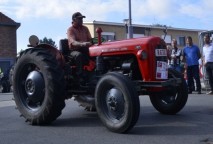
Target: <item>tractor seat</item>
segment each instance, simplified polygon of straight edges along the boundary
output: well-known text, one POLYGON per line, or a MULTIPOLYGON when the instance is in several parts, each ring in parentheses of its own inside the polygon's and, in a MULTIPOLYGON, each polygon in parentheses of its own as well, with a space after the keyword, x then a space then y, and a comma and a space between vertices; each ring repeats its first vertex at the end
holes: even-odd
POLYGON ((68 44, 68 39, 61 39, 59 42, 59 49, 64 56, 68 56, 70 53, 69 47, 68 44))

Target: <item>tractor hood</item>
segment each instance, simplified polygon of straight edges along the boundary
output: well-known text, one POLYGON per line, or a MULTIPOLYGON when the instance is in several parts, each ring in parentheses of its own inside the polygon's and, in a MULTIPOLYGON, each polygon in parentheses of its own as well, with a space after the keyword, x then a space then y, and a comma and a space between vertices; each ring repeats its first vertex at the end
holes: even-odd
POLYGON ((150 36, 148 37, 136 38, 124 40, 109 42, 105 42, 99 45, 93 45, 93 46, 89 48, 90 55, 91 57, 96 56, 113 55, 118 54, 137 53, 137 51, 148 47, 146 46, 153 43, 151 42, 156 43, 157 41, 158 45, 161 41, 161 38, 159 37, 150 37, 150 36))

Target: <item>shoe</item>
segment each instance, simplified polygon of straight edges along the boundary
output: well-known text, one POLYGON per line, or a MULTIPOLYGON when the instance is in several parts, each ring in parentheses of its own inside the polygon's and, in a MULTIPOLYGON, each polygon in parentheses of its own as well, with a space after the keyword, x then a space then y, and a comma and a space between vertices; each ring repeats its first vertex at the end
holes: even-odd
POLYGON ((208 95, 213 95, 213 91, 208 91, 210 92, 206 93, 208 95))
POLYGON ((201 91, 198 91, 197 95, 198 94, 202 94, 201 91))

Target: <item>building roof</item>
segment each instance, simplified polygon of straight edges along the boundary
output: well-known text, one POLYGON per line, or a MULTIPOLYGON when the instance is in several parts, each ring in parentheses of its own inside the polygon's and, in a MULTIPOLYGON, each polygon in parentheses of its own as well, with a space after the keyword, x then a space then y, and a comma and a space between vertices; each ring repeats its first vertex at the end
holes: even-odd
POLYGON ((17 29, 20 25, 20 23, 18 23, 13 20, 1 12, 0 13, 0 27, 1 25, 6 26, 15 26, 17 29))
MULTIPOLYGON (((86 24, 95 24, 108 25, 121 26, 125 26, 125 25, 124 23, 120 23, 110 22, 96 21, 95 20, 92 22, 83 22, 86 24)), ((205 30, 197 29, 193 29, 179 28, 171 27, 167 27, 168 31, 169 29, 172 30, 187 31, 191 31, 198 32, 207 31, 205 30)), ((152 25, 146 25, 136 24, 132 24, 133 27, 139 27, 150 28, 159 29, 163 29, 166 27, 160 27, 152 25)))

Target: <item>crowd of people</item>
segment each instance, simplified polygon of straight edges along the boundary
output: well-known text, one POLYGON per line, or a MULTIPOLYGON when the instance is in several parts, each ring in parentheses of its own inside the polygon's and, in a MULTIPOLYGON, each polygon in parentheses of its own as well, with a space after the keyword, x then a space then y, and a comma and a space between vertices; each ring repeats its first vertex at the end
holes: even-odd
POLYGON ((185 74, 185 78, 188 86, 188 94, 192 94, 193 91, 197 91, 198 94, 201 94, 201 84, 200 77, 199 64, 199 60, 201 61, 201 65, 204 65, 206 70, 206 74, 208 75, 209 79, 210 91, 206 94, 211 95, 213 95, 213 45, 210 41, 210 37, 207 33, 204 37, 204 43, 202 56, 199 47, 193 44, 192 36, 188 36, 186 39, 186 46, 182 49, 178 48, 177 45, 177 40, 175 39, 172 40, 171 45, 167 45, 168 63, 169 67, 178 71, 181 73, 185 74), (195 87, 194 80, 196 84, 196 90, 195 87))

